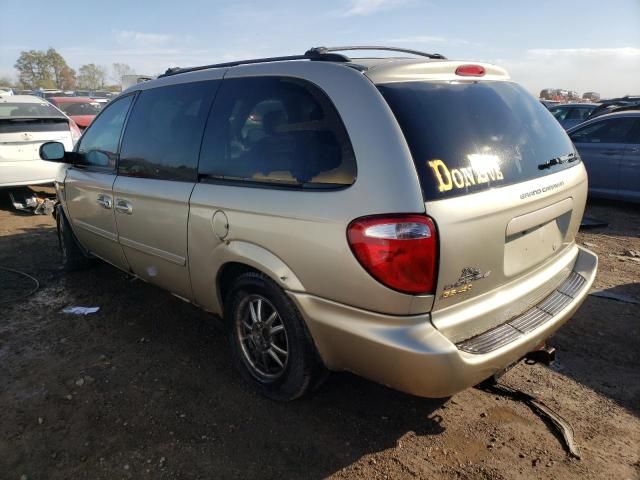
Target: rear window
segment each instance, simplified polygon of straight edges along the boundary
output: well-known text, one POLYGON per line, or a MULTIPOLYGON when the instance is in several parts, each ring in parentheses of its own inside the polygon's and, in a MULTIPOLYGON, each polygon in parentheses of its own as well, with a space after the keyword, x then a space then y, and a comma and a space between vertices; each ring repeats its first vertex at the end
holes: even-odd
POLYGON ((576 150, 560 125, 541 103, 517 84, 509 82, 403 82, 377 85, 392 110, 405 136, 414 160, 425 200, 437 200, 521 182, 557 172, 575 165, 576 161, 565 161, 576 150), (563 160, 549 163, 553 159, 563 160))
POLYGON ((4 102, 0 103, 0 118, 32 118, 55 117, 65 118, 63 114, 59 111, 47 101, 39 103, 13 102, 4 102))
POLYGON ((101 103, 95 102, 66 102, 59 104, 59 108, 69 116, 92 115, 97 115, 100 111, 102 107, 101 103))
POLYGON ((64 131, 69 132, 69 126, 65 117, 61 117, 59 118, 28 118, 24 119, 18 118, 0 118, 0 133, 24 133, 28 132, 32 133, 37 132, 57 132, 64 131))

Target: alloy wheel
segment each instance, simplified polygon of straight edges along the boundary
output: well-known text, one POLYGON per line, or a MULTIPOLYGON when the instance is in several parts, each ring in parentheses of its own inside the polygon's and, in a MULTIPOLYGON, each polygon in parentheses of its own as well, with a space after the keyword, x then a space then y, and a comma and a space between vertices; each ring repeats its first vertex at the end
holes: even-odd
POLYGON ((261 295, 251 294, 244 298, 239 305, 235 325, 236 336, 241 348, 243 360, 254 377, 261 381, 272 381, 280 377, 286 369, 289 356, 289 343, 285 326, 277 310, 271 302, 261 295))

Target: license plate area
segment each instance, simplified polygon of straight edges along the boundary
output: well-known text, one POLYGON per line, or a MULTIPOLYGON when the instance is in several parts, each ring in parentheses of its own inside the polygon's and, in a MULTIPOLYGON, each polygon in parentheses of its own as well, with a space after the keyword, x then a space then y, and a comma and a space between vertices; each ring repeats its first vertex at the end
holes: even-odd
POLYGON ((503 268, 505 277, 513 277, 543 262, 559 252, 567 240, 568 228, 570 224, 573 204, 572 199, 566 199, 553 205, 512 219, 507 226, 505 236, 504 259, 503 268))

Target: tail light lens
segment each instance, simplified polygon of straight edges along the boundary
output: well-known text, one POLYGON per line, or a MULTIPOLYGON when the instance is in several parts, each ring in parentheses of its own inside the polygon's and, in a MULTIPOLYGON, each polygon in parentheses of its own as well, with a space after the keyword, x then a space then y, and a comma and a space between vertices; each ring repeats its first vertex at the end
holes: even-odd
POLYGON ((348 239, 351 249, 362 266, 375 278, 386 286, 401 292, 411 294, 423 294, 432 293, 436 287, 437 249, 437 234, 434 223, 429 217, 418 215, 399 215, 395 216, 385 216, 365 217, 352 221, 348 228, 348 239))
POLYGON ((75 145, 80 137, 82 132, 81 131, 77 125, 73 120, 69 120, 69 125, 73 144, 75 145))

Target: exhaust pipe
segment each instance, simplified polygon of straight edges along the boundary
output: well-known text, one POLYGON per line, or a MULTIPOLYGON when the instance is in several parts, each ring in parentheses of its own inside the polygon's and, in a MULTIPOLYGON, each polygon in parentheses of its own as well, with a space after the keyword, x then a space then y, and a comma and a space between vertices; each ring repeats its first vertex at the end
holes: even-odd
POLYGON ((543 344, 542 346, 535 350, 530 352, 525 355, 525 363, 532 365, 537 363, 541 363, 547 366, 551 364, 555 359, 555 348, 543 344))

